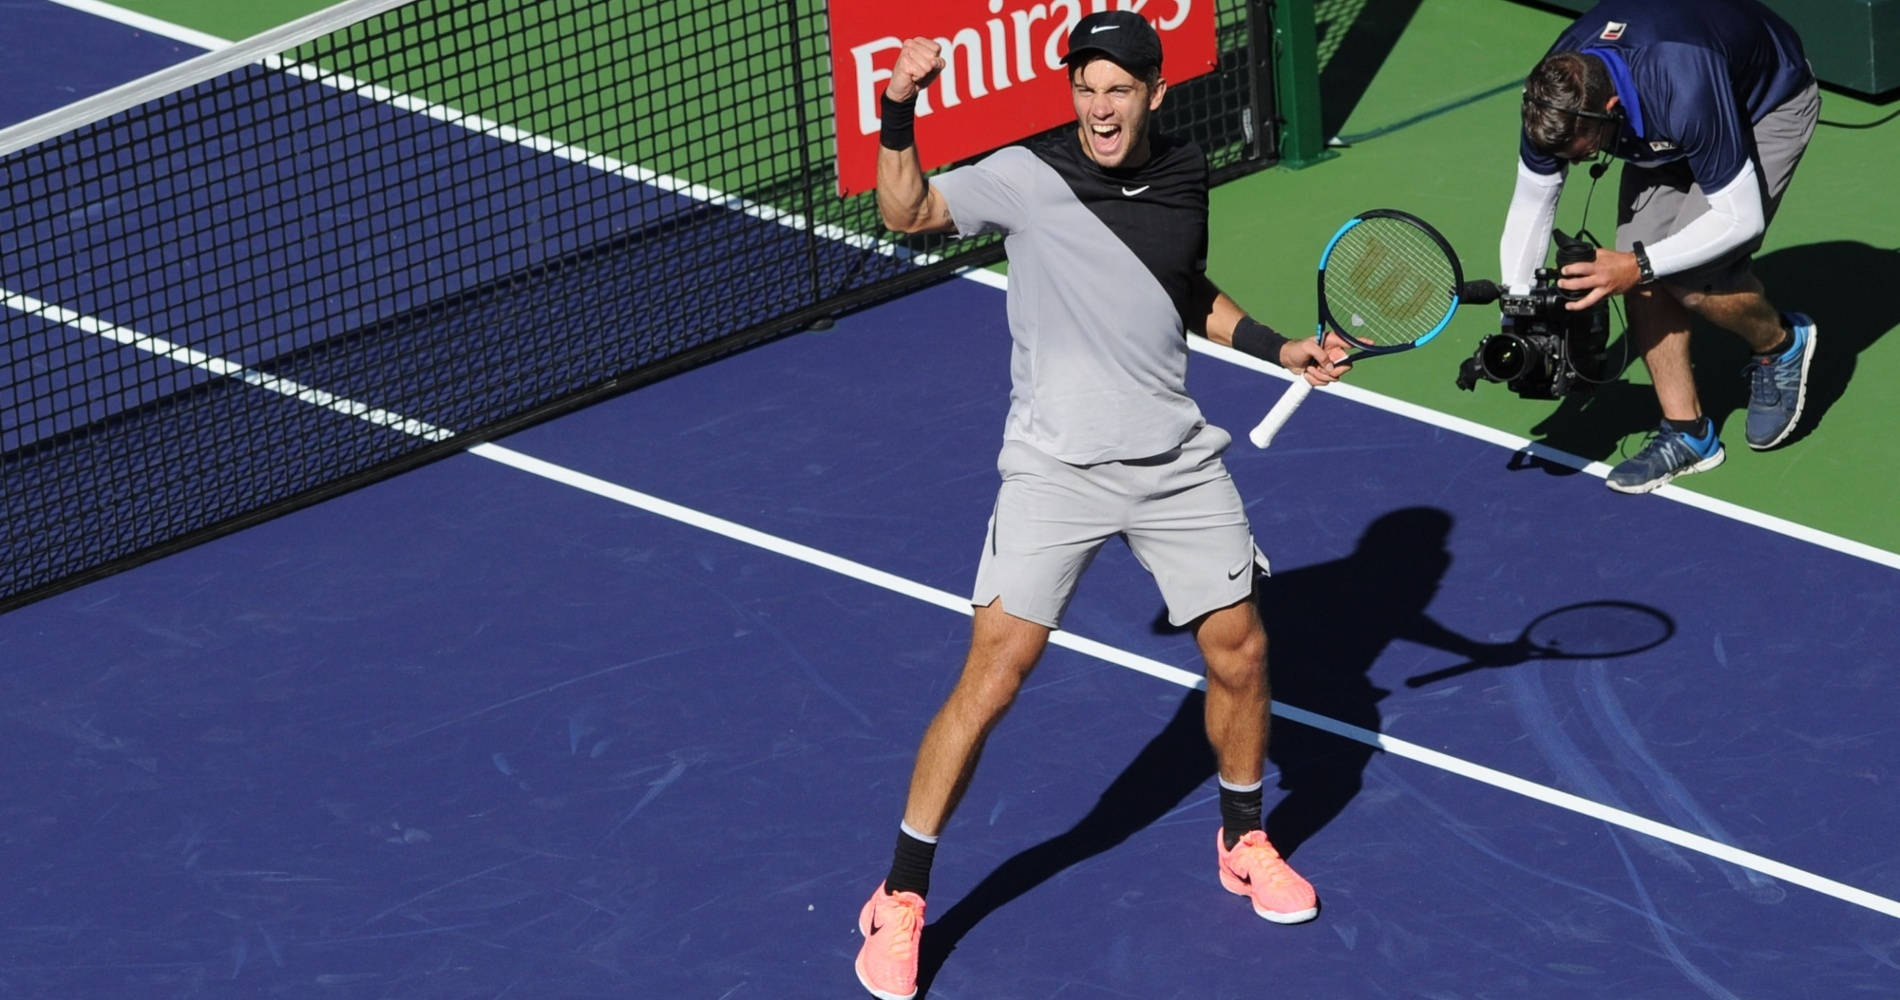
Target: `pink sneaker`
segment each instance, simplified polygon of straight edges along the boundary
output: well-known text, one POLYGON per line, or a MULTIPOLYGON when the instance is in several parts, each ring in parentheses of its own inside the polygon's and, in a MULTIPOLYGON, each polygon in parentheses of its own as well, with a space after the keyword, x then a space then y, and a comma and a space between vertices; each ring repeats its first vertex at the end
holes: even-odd
POLYGON ((1313 887, 1283 860, 1262 831, 1254 830, 1243 835, 1231 852, 1225 848, 1224 830, 1216 835, 1220 880, 1229 891, 1250 897, 1256 914, 1274 923, 1291 924, 1312 920, 1318 914, 1318 903, 1313 887))
POLYGON ((859 928, 866 939, 855 961, 856 973, 863 986, 879 1000, 911 1000, 916 994, 920 942, 925 912, 925 899, 912 892, 888 893, 881 884, 861 910, 859 928))

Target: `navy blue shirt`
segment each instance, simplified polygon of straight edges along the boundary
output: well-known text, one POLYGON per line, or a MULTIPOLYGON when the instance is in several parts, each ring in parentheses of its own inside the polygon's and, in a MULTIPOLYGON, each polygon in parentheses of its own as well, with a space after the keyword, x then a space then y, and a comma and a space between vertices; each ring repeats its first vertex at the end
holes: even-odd
MULTIPOLYGON (((1779 105, 1805 90, 1815 80, 1797 35, 1786 22, 1755 0, 1606 0, 1579 17, 1557 40, 1550 52, 1574 51, 1599 56, 1607 64, 1626 119, 1610 154, 1647 167, 1684 160, 1703 191, 1719 191, 1735 179, 1749 161, 1753 147, 1752 126, 1779 105)), ((1521 141, 1520 156, 1532 171, 1547 175, 1559 172, 1561 161, 1532 148, 1527 137, 1521 141)))

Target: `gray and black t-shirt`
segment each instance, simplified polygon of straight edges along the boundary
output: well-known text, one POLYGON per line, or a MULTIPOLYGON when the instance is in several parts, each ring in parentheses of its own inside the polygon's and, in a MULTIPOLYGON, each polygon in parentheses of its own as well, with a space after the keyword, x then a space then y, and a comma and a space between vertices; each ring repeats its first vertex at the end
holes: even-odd
POLYGON ((1204 321, 1209 302, 1197 296, 1207 251, 1208 168, 1202 151, 1193 143, 1153 135, 1150 159, 1139 168, 1104 170, 1087 157, 1074 130, 1066 130, 1022 146, 1008 147, 972 165, 941 174, 930 181, 943 195, 962 236, 1002 231, 1011 266, 1006 308, 1013 341, 1011 405, 1004 438, 1019 440, 1071 465, 1144 458, 1166 453, 1188 439, 1205 420, 1184 387, 1188 355, 1184 332, 1204 321))

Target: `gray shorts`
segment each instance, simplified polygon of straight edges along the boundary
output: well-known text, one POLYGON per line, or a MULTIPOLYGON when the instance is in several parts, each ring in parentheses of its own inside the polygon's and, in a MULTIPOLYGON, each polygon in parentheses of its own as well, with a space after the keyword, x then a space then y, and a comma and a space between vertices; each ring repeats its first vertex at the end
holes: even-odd
POLYGON ((1156 458, 1070 466, 1020 442, 1006 441, 997 462, 1002 479, 976 577, 972 603, 984 607, 1000 597, 1005 612, 1056 629, 1083 573, 1105 541, 1119 534, 1157 582, 1174 625, 1184 625, 1205 614, 1250 597, 1256 552, 1241 498, 1220 457, 1232 441, 1228 432, 1205 424, 1185 444, 1156 458))
MULTIPOLYGON (((1621 177, 1616 248, 1628 252, 1637 240, 1651 245, 1676 232, 1710 209, 1703 191, 1695 182, 1685 161, 1680 161, 1653 168, 1625 165, 1621 177)), ((1765 223, 1771 221, 1817 124, 1820 102, 1818 85, 1814 84, 1774 109, 1753 127, 1756 171, 1761 188, 1765 223)), ((1747 280, 1752 255, 1763 243, 1759 236, 1722 257, 1687 271, 1663 276, 1662 283, 1702 293, 1732 291, 1747 280)))

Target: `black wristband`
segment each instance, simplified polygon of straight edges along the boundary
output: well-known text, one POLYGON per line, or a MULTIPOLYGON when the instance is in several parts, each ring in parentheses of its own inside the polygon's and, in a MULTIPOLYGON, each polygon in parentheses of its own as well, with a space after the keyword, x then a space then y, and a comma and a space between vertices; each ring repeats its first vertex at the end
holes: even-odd
POLYGON ((1639 269, 1639 285, 1650 284, 1656 280, 1655 273, 1642 242, 1637 241, 1632 244, 1632 251, 1639 269))
POLYGON ((1237 324, 1232 337, 1232 347, 1244 353, 1277 364, 1282 364, 1280 356, 1281 348, 1289 342, 1289 338, 1250 317, 1243 316, 1237 324))
POLYGON ((880 143, 886 149, 901 151, 914 146, 914 123, 916 98, 902 102, 894 101, 885 94, 881 98, 880 143))

